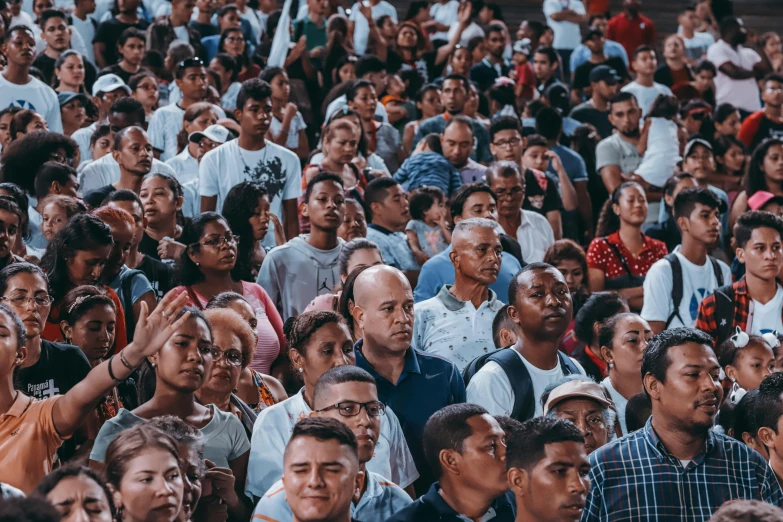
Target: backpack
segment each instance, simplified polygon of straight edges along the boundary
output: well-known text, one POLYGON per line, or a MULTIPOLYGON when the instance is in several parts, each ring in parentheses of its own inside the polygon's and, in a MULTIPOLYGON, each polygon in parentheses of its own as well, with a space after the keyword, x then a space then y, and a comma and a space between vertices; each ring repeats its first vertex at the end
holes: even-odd
MULTIPOLYGON (((500 365, 509 379, 514 395, 514 403, 510 417, 521 422, 534 417, 536 408, 531 377, 525 365, 512 346, 476 357, 464 369, 462 375, 466 388, 472 377, 488 362, 493 361, 500 365)), ((568 375, 581 373, 578 368, 570 358, 562 352, 558 351, 559 364, 564 374, 568 375)))
MULTIPOLYGON (((663 258, 671 265, 673 283, 672 286, 672 293, 673 311, 670 315, 665 324, 665 330, 676 316, 682 324, 687 324, 680 315, 679 310, 680 305, 683 298, 683 284, 682 265, 676 254, 672 253, 663 258)), ((718 287, 723 287, 724 283, 723 275, 718 261, 711 256, 708 256, 708 260, 711 262, 715 276, 717 281, 718 287)))
POLYGON ((133 335, 135 328, 135 318, 133 310, 132 287, 133 279, 138 275, 143 275, 142 271, 133 269, 129 269, 124 273, 120 283, 120 289, 122 297, 122 303, 126 326, 127 337, 129 344, 133 339, 133 335))
POLYGON ((735 297, 733 285, 731 284, 719 288, 714 292, 715 300, 715 320, 717 327, 715 334, 717 339, 716 348, 723 342, 731 337, 733 333, 734 321, 734 297, 735 297))

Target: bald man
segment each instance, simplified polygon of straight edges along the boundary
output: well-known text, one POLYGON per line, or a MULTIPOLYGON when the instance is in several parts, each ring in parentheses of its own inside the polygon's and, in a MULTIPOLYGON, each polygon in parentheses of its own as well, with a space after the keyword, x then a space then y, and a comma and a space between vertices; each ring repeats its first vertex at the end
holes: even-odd
POLYGON ((496 222, 483 218, 472 218, 459 222, 455 227, 452 238, 452 248, 449 258, 455 270, 454 284, 442 286, 437 295, 416 305, 414 326, 413 347, 440 356, 452 361, 461 372, 469 362, 479 356, 495 350, 492 334, 492 324, 495 316, 503 304, 489 287, 497 280, 502 260, 502 248, 496 222))
POLYGON ((376 379, 379 400, 394 410, 400 421, 420 477, 414 484, 417 495, 423 495, 435 480, 433 473, 425 458, 421 442, 425 424, 431 415, 446 405, 465 402, 465 386, 458 368, 451 362, 411 347, 414 325, 413 296, 410 284, 402 272, 385 264, 365 269, 355 281, 353 318, 365 334, 356 344, 356 365, 366 370, 376 379))
POLYGON ((114 148, 112 152, 112 157, 118 164, 120 168, 120 179, 116 182, 85 194, 84 201, 93 208, 99 207, 106 197, 116 190, 127 189, 139 194, 143 178, 150 173, 153 163, 153 148, 146 132, 142 127, 132 126, 123 129, 116 133, 114 139, 114 148))

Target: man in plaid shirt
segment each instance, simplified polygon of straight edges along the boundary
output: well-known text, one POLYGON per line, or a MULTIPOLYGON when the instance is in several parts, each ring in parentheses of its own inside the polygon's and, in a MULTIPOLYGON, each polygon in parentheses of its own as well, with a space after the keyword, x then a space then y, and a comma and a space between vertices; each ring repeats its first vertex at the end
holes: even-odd
POLYGON ((720 367, 712 348, 712 339, 706 334, 690 327, 663 331, 652 339, 643 356, 642 371, 644 388, 652 403, 652 416, 644 428, 598 449, 589 456, 591 487, 581 522, 604 521, 639 522, 656 521, 701 522, 709 519, 720 506, 729 500, 758 500, 783 507, 783 493, 772 470, 762 457, 743 443, 711 430, 723 397, 719 375, 720 367))
POLYGON ((737 327, 749 334, 759 335, 775 330, 783 334, 783 289, 777 279, 783 259, 782 245, 783 231, 783 220, 769 212, 751 211, 740 216, 734 228, 734 234, 737 245, 736 255, 738 260, 745 265, 746 276, 731 286, 731 291, 717 291, 703 300, 700 304, 695 326, 713 337, 716 346, 727 339, 737 327))

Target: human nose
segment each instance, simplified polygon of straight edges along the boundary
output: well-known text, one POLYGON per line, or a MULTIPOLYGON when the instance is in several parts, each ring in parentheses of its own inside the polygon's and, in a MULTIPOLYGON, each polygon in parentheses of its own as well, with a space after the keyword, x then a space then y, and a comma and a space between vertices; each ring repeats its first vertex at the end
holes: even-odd
POLYGON ((81 507, 70 513, 67 519, 68 522, 89 522, 90 518, 85 508, 81 507))
POLYGON ((102 274, 103 266, 101 265, 97 265, 93 267, 91 271, 91 275, 96 279, 100 278, 101 274, 102 274))
POLYGON ((567 487, 570 493, 575 494, 585 494, 589 487, 589 480, 586 476, 582 476, 579 470, 573 469, 571 472, 571 476, 567 487))
POLYGON ((546 297, 545 304, 548 306, 560 306, 561 302, 561 301, 554 292, 548 292, 546 297))
POLYGON ((307 487, 314 489, 319 489, 323 487, 324 483, 322 475, 320 470, 318 467, 314 467, 308 474, 307 479, 307 487))

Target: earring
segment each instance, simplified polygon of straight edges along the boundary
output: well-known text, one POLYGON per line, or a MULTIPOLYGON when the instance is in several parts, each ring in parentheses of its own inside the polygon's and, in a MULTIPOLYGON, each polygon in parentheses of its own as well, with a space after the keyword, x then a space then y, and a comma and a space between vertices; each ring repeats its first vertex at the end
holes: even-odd
POLYGON ((198 268, 200 265, 200 264, 201 263, 197 262, 195 263, 198 268))
POLYGON ((614 367, 613 363, 608 363, 608 369, 612 369, 614 367))
POLYGON ((298 368, 299 373, 303 373, 303 368, 299 367, 301 368, 298 368))

